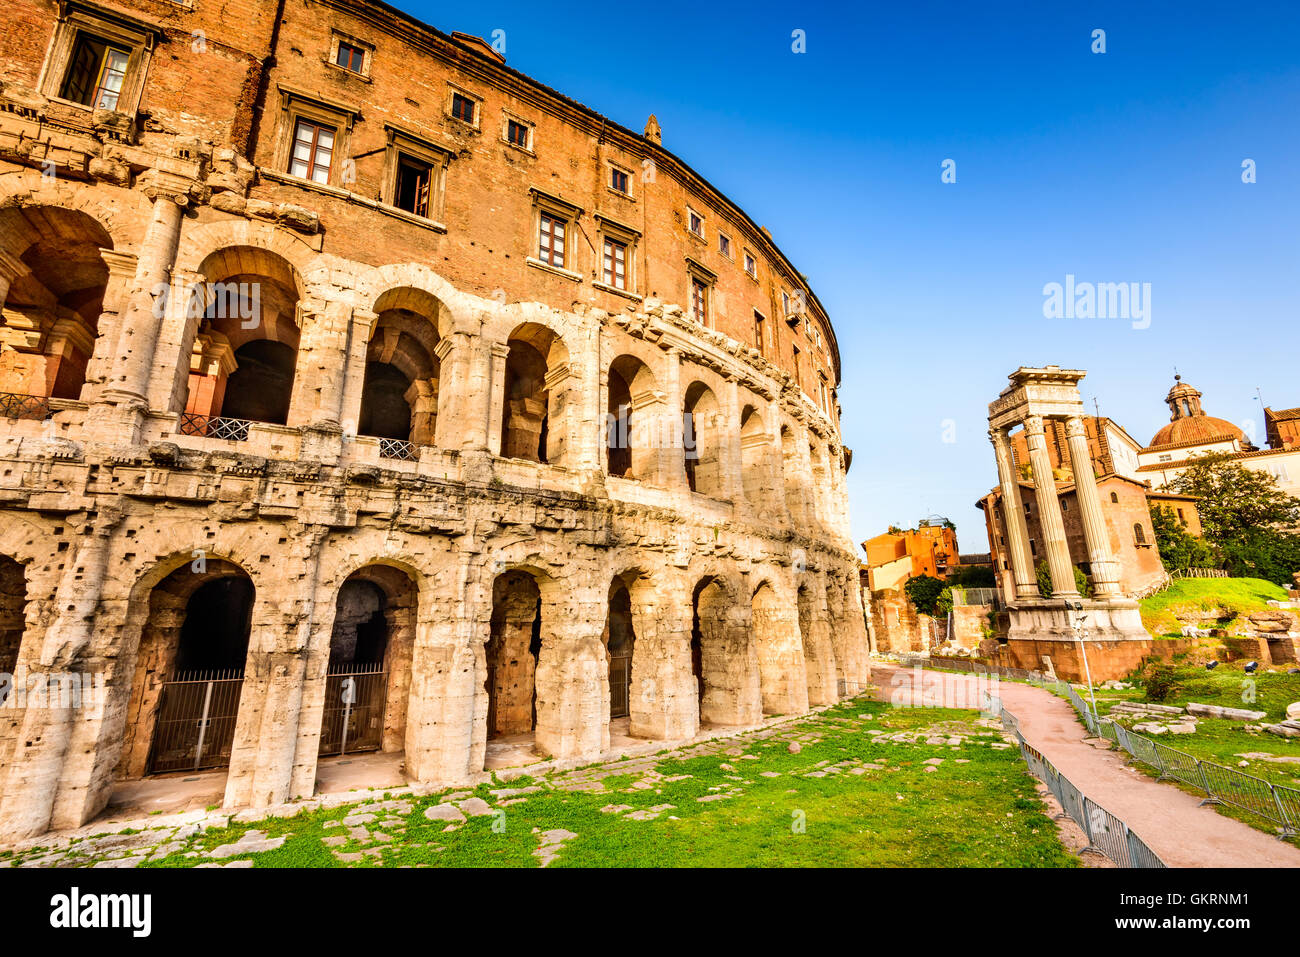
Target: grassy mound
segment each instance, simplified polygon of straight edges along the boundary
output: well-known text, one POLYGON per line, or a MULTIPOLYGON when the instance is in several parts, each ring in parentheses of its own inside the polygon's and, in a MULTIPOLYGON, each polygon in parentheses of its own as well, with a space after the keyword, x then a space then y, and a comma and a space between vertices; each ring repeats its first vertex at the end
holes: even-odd
MULTIPOLYGON (((1190 613, 1216 613, 1217 627, 1227 627, 1241 615, 1268 609, 1267 600, 1287 600, 1287 593, 1283 588, 1267 580, 1250 578, 1181 579, 1163 591, 1140 601, 1143 624, 1153 636, 1179 635, 1184 623, 1178 617, 1190 613)), ((1202 628, 1216 623, 1204 622, 1202 628)))

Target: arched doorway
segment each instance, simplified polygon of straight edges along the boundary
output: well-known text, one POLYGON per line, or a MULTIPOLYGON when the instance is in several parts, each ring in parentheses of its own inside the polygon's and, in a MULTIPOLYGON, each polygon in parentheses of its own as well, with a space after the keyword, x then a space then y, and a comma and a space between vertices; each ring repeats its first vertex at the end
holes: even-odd
POLYGON ((720 416, 718 404, 713 392, 701 382, 693 382, 685 393, 683 413, 684 458, 687 483, 691 491, 715 497, 723 495, 720 454, 720 416))
POLYGON ((150 590, 147 618, 142 628, 117 777, 129 781, 148 774, 228 767, 243 683, 255 594, 251 580, 238 566, 224 560, 211 558, 180 566, 150 590))
POLYGON ((634 630, 631 595, 627 583, 621 578, 615 578, 609 593, 607 622, 602 637, 609 668, 610 720, 630 718, 631 709, 632 672, 636 634, 634 630))
POLYGON ((692 607, 691 658, 698 699, 700 727, 741 725, 753 723, 761 717, 758 665, 745 621, 739 620, 733 596, 719 577, 707 576, 698 581, 693 590, 692 607))
POLYGON ((609 475, 643 480, 654 480, 656 476, 656 446, 659 438, 655 433, 653 408, 658 400, 654 376, 646 364, 634 356, 622 355, 610 364, 608 375, 607 432, 607 469, 609 475))
POLYGON ((567 375, 568 353, 561 339, 552 330, 535 323, 525 323, 516 329, 507 340, 508 352, 506 357, 501 432, 501 456, 557 465, 564 465, 567 438, 566 409, 568 401, 567 375))
POLYGON ((102 252, 114 248, 111 237, 99 222, 81 211, 56 207, 29 207, 0 211, 0 236, 13 268, 0 270, 0 300, 0 391, 5 397, 0 404, 0 414, 18 418, 46 418, 49 408, 46 398, 79 399, 94 350, 109 274, 102 252))
POLYGON ((300 338, 297 309, 301 293, 298 276, 288 261, 262 248, 229 246, 208 256, 198 270, 205 281, 192 294, 201 298, 204 316, 195 335, 186 402, 180 425, 181 433, 236 440, 247 439, 249 421, 285 425, 288 419, 300 338))
POLYGON ((324 756, 374 751, 397 752, 405 748, 407 706, 418 596, 415 582, 402 570, 386 565, 371 565, 352 573, 339 588, 332 631, 318 754, 324 756))
POLYGON ((761 675, 762 709, 765 714, 798 714, 808 709, 807 677, 796 609, 787 601, 783 601, 769 580, 758 586, 751 599, 752 629, 761 675))
MULTIPOLYGON (((25 626, 26 596, 26 583, 22 566, 9 556, 0 556, 0 675, 12 676, 16 673, 25 626)), ((0 683, 0 705, 4 702, 13 689, 12 685, 0 683)))
POLYGON ((541 595, 536 579, 524 570, 512 570, 499 575, 493 584, 493 603, 486 654, 485 690, 488 698, 487 735, 489 739, 532 734, 536 726, 536 670, 541 648, 541 595))
POLYGON ((358 434, 381 438, 381 456, 392 458, 418 458, 418 447, 434 445, 439 396, 440 364, 436 351, 439 340, 438 324, 441 305, 432 295, 417 289, 403 288, 385 292, 376 302, 375 310, 378 315, 369 343, 358 434))

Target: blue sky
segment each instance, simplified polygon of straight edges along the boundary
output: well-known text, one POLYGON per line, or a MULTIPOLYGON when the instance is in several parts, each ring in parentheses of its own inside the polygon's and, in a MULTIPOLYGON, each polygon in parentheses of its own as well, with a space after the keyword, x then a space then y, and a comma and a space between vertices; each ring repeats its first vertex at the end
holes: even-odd
POLYGON ((996 480, 986 429, 987 406, 1017 366, 1055 364, 1087 369, 1083 395, 1144 443, 1169 417, 1162 400, 1176 368, 1203 392, 1207 412, 1253 427, 1262 442, 1262 411, 1255 390, 1275 409, 1300 405, 1300 121, 1300 4, 988 2, 862 4, 662 2, 602 8, 596 4, 397 0, 401 8, 443 30, 505 35, 508 63, 635 130, 657 113, 665 143, 771 231, 830 311, 841 349, 844 441, 856 451, 849 484, 856 540, 937 512, 955 520, 964 552, 988 549, 976 501, 996 480), (1082 281, 1151 283, 1151 327, 1139 330, 1123 319, 1044 319, 1043 286, 1069 274, 1082 281), (806 31, 807 53, 790 52, 794 29, 806 31), (943 160, 956 161, 956 183, 941 183, 943 160), (1257 183, 1242 183, 1244 159, 1256 161, 1257 183), (1106 53, 1092 53, 1094 29, 1105 29, 1106 53), (957 440, 943 441, 947 419, 957 440))

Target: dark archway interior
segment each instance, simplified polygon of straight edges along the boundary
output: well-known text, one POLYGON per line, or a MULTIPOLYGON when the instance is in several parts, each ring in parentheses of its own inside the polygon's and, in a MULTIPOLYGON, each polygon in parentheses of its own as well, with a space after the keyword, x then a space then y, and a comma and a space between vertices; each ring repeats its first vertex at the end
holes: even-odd
POLYGON ((488 737, 532 731, 535 726, 535 673, 541 649, 541 596, 536 580, 527 572, 515 570, 501 575, 494 584, 490 635, 486 650, 487 674, 484 687, 488 694, 488 737))
POLYGON ((610 475, 622 477, 628 474, 632 467, 632 452, 630 444, 631 418, 631 394, 628 382, 617 370, 611 368, 608 379, 608 412, 612 426, 607 440, 608 450, 608 471, 610 475))
POLYGON ((254 591, 252 583, 247 577, 231 576, 206 582, 195 591, 187 603, 174 669, 177 673, 217 670, 243 670, 245 663, 250 633, 254 591))
POLYGON ((410 438, 412 417, 410 405, 406 396, 411 386, 411 379, 394 365, 384 362, 372 361, 367 363, 359 432, 364 435, 405 441, 410 438))
POLYGON ((296 353, 293 348, 281 342, 265 339, 259 339, 245 343, 234 352, 237 369, 228 377, 221 416, 284 425, 287 420, 294 376, 296 353))
POLYGON ((0 556, 0 674, 11 674, 15 672, 25 625, 26 591, 25 578, 22 567, 18 562, 6 556, 0 556))
POLYGON ((387 601, 383 589, 374 582, 352 577, 340 588, 337 600, 335 620, 331 636, 329 670, 333 672, 346 667, 360 665, 383 666, 388 641, 387 601))

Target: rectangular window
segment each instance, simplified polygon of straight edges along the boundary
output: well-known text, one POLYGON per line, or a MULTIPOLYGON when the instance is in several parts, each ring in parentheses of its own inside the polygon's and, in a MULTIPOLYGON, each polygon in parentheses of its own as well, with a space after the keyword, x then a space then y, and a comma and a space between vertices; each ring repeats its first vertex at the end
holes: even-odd
POLYGON ((1158 459, 1159 462, 1169 462, 1172 460, 1172 456, 1167 454, 1161 454, 1158 459))
POLYGON ((525 149, 530 149, 530 137, 531 127, 524 123, 511 119, 507 121, 507 139, 510 144, 525 149))
POLYGON ((299 119, 296 124, 289 173, 322 184, 328 184, 336 132, 334 128, 299 119))
POLYGON ((566 221, 543 211, 540 215, 540 227, 539 258, 542 262, 557 268, 563 268, 565 264, 565 237, 566 221))
POLYGON ((792 345, 792 354, 793 372, 797 386, 801 387, 800 354, 800 350, 797 345, 792 345))
POLYGON ((783 316, 789 316, 791 313, 791 302, 789 294, 782 290, 782 312, 783 316))
POLYGON ((747 251, 744 255, 744 268, 746 273, 752 277, 756 277, 757 273, 757 265, 755 257, 747 251))
POLYGON ((764 354, 765 345, 764 326, 764 318, 759 312, 755 311, 754 316, 755 344, 760 354, 764 354))
POLYGON ((340 41, 338 45, 338 51, 336 59, 337 65, 357 74, 363 74, 364 58, 364 51, 356 46, 340 41))
POLYGON ((71 63, 61 94, 66 99, 97 109, 116 110, 124 82, 130 51, 92 36, 84 34, 78 37, 71 63))
POLYGON ((702 237, 704 229, 703 223, 703 219, 698 213, 688 209, 688 229, 694 234, 702 237))
POLYGON ((626 270, 627 244, 610 239, 604 239, 604 282, 611 287, 623 290, 627 288, 626 270))
POLYGON ((693 318, 702 325, 707 325, 708 315, 708 285, 698 278, 692 277, 691 284, 691 310, 693 318))
POLYGON ((430 215, 431 186, 433 178, 433 167, 428 163, 399 152, 396 186, 394 193, 394 203, 396 207, 426 218, 430 215))
POLYGON ((616 168, 611 168, 611 180, 610 187, 615 191, 627 195, 629 192, 629 175, 626 171, 616 168))
POLYGON ((819 378, 819 393, 820 405, 823 411, 829 412, 829 405, 826 378, 823 376, 819 378))
POLYGON ((476 104, 473 99, 460 93, 453 93, 452 102, 452 116, 470 124, 475 124, 475 114, 476 104))
POLYGON ((726 257, 731 258, 731 242, 729 237, 719 232, 718 241, 719 239, 719 252, 726 257))

